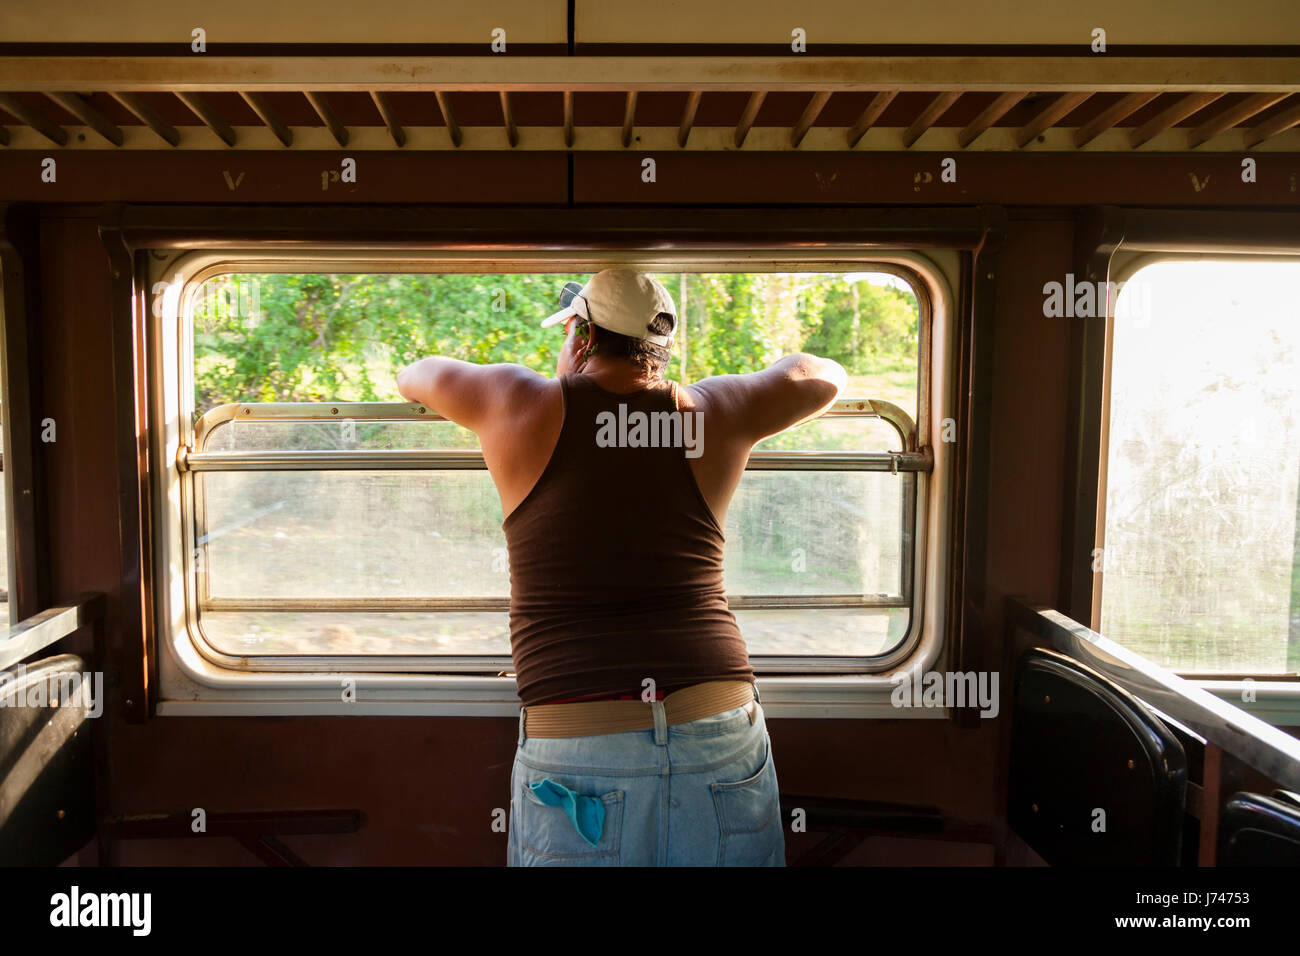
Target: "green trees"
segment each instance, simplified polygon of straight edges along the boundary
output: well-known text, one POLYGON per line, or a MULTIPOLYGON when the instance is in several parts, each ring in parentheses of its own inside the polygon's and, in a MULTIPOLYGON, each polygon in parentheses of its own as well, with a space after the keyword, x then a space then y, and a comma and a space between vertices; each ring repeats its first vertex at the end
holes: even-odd
MULTIPOLYGON (((195 310, 194 331, 197 412, 225 402, 397 400, 394 377, 401 368, 423 356, 438 354, 476 362, 516 362, 552 375, 563 335, 559 327, 540 329, 539 322, 558 307, 556 297, 565 280, 587 281, 588 275, 536 274, 406 274, 266 274, 218 277, 206 283, 195 310)), ((676 298, 682 317, 669 377, 688 382, 716 374, 754 372, 790 351, 807 351, 837 359, 854 376, 889 371, 909 373, 914 395, 918 316, 914 297, 908 292, 843 275, 754 273, 655 275, 676 298)))
POLYGON ((804 344, 804 351, 836 358, 850 374, 861 375, 915 363, 917 351, 917 312, 914 298, 906 296, 897 289, 873 286, 866 282, 836 282, 827 287, 824 303, 813 330, 804 344))

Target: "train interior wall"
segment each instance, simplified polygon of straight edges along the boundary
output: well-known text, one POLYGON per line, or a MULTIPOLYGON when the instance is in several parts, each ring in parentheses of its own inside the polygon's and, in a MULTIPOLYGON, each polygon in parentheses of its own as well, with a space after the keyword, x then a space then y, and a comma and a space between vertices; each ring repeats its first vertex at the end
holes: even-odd
MULTIPOLYGON (((506 806, 518 721, 509 718, 357 717, 154 717, 142 723, 126 723, 119 709, 110 709, 98 730, 108 734, 106 812, 116 815, 316 809, 359 809, 364 821, 356 834, 283 837, 284 843, 312 865, 367 864, 503 865, 507 835, 492 828, 492 810, 506 806)), ((1003 652, 1002 597, 1015 593, 1051 605, 1058 594, 1070 328, 1042 316, 1042 282, 1071 270, 1074 224, 1070 208, 1013 208, 998 262, 985 597, 976 660, 996 668, 1003 652)), ((33 397, 37 415, 57 421, 57 440, 42 449, 49 525, 49 595, 56 605, 86 591, 105 591, 115 605, 122 597, 117 500, 117 448, 111 427, 112 388, 109 263, 99 233, 100 205, 41 206, 39 226, 39 385, 33 397)), ((782 791, 933 806, 952 818, 998 826, 1002 822, 1000 740, 1009 724, 1009 706, 998 717, 967 728, 946 720, 773 719, 770 730, 782 791)), ((229 839, 124 839, 112 844, 112 862, 127 864, 253 864, 259 861, 229 839)), ((995 853, 991 843, 879 838, 866 841, 842 864, 991 864, 995 853)), ((817 838, 815 833, 787 836, 791 859, 817 838)), ((93 844, 77 861, 95 863, 93 844)))
MULTIPOLYGON (((313 864, 497 864, 504 860, 506 835, 492 830, 492 809, 506 805, 518 722, 508 718, 288 717, 193 718, 156 717, 141 725, 109 714, 108 811, 115 816, 184 812, 202 806, 208 813, 284 809, 361 809, 365 823, 354 836, 285 836, 285 843, 313 864)), ((121 586, 117 533, 115 441, 109 427, 112 385, 108 262, 97 231, 99 208, 45 208, 40 223, 42 414, 56 420, 58 440, 46 449, 52 595, 56 601, 100 589, 119 601, 121 586)), ((999 593, 1019 592, 1048 601, 1054 596, 1059 529, 1059 478, 1064 408, 1065 326, 1034 319, 1037 291, 1026 277, 1067 270, 1072 229, 1069 221, 1015 222, 1006 246, 999 290, 997 373, 992 455, 999 468, 990 505, 988 636, 998 640, 999 593)), ((783 791, 935 806, 954 817, 977 822, 995 819, 996 720, 968 730, 939 720, 794 720, 773 720, 770 732, 783 791)), ((257 862, 233 840, 120 840, 114 851, 123 864, 257 862)), ((843 863, 992 862, 992 846, 885 838, 868 841, 843 863)), ((790 835, 791 855, 816 834, 790 835)))

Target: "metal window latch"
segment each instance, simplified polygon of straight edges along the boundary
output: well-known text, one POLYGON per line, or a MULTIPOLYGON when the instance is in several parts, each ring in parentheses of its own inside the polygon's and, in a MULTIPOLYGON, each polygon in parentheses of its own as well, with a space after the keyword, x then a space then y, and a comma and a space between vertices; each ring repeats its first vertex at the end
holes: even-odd
POLYGON ((176 467, 179 473, 185 473, 188 469, 188 457, 192 450, 188 445, 181 443, 178 447, 176 455, 176 467))
POLYGON ((891 474, 896 475, 898 474, 898 467, 901 453, 891 450, 887 453, 890 455, 890 468, 891 474))

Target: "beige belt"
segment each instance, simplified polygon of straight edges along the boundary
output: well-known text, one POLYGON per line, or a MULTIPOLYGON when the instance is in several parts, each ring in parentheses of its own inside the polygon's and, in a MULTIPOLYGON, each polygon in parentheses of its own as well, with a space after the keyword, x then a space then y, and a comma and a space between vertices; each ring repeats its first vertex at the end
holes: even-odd
MULTIPOLYGON (((569 737, 611 734, 654 728, 654 714, 649 702, 633 700, 597 701, 525 706, 525 734, 530 737, 569 737)), ((667 724, 673 726, 741 707, 747 707, 751 724, 755 721, 753 686, 748 680, 707 682, 693 685, 668 694, 662 702, 667 724)))

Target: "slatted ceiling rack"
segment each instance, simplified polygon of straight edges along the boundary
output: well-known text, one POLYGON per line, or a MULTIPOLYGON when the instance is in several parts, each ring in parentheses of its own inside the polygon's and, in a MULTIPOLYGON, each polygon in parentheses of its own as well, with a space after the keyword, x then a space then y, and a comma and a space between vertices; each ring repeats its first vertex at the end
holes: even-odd
POLYGON ((0 110, 0 144, 10 149, 314 149, 587 150, 906 151, 953 150, 1070 152, 1300 150, 1300 58, 1116 58, 1105 61, 1019 57, 890 58, 518 57, 328 58, 0 57, 0 110))

